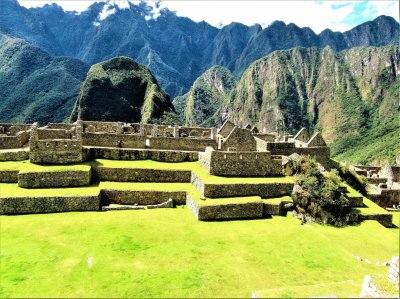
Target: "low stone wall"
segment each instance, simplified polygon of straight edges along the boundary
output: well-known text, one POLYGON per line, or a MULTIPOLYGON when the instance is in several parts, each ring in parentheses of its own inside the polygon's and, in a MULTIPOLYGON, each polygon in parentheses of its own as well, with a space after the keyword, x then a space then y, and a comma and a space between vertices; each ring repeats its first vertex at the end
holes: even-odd
POLYGON ((370 220, 375 220, 379 222, 381 224, 386 227, 392 227, 392 215, 388 213, 389 214, 373 214, 369 215, 359 214, 358 217, 359 221, 370 220))
POLYGON ((202 138, 171 138, 167 137, 165 138, 157 137, 149 138, 148 148, 157 149, 177 150, 198 151, 203 151, 209 146, 213 147, 217 147, 217 144, 215 140, 202 138))
POLYGON ((29 150, 25 149, 21 149, 15 150, 17 149, 13 149, 11 150, 0 150, 0 161, 19 161, 28 160, 29 158, 29 150))
POLYGON ((116 168, 105 167, 93 167, 92 169, 93 175, 96 180, 107 181, 132 182, 190 182, 191 178, 191 171, 169 170, 143 169, 116 168))
POLYGON ((400 189, 382 189, 380 194, 368 194, 368 198, 369 198, 374 202, 380 206, 384 208, 390 207, 389 208, 393 207, 393 205, 397 205, 396 206, 400 204, 400 189))
POLYGON ((294 153, 295 151, 295 143, 293 142, 268 142, 267 145, 267 150, 271 152, 271 155, 283 155, 288 156, 294 153))
POLYGON ((39 139, 70 139, 71 137, 71 133, 68 131, 64 129, 53 129, 43 128, 39 128, 37 131, 39 139))
POLYGON ((117 142, 120 142, 122 148, 146 148, 145 143, 146 137, 137 135, 127 134, 100 133, 92 133, 84 132, 82 135, 82 141, 84 146, 91 146, 112 147, 116 147, 117 142))
POLYGON ((135 190, 111 190, 107 189, 101 191, 101 195, 102 201, 105 204, 116 203, 114 204, 141 205, 153 205, 160 204, 165 202, 171 198, 175 205, 181 205, 185 204, 186 200, 186 191, 158 191, 148 190, 150 191, 143 190, 139 191, 135 190))
POLYGON ((144 149, 127 149, 113 148, 91 147, 84 147, 83 152, 84 160, 104 159, 117 160, 151 160, 163 162, 183 162, 198 161, 198 152, 192 151, 193 152, 185 151, 163 151, 144 149))
POLYGON ((22 146, 18 137, 16 136, 0 136, 0 149, 13 149, 22 147, 22 146))
POLYGON ((23 131, 29 131, 32 125, 30 124, 18 124, 4 123, 0 123, 0 126, 4 128, 4 132, 11 136, 16 136, 17 133, 23 131))
POLYGON ((0 170, 0 182, 3 183, 17 183, 18 181, 18 176, 19 170, 0 170))
POLYGON ((80 140, 66 139, 61 140, 41 140, 31 141, 29 158, 32 163, 45 164, 65 164, 81 162, 83 161, 82 148, 82 143, 80 140))
POLYGON ((55 196, 53 197, 16 197, 0 198, 0 214, 5 214, 9 215, 18 214, 25 214, 48 213, 60 212, 79 211, 100 211, 100 196, 82 196, 60 197, 55 196))
POLYGON ((245 219, 253 219, 262 218, 263 214, 263 206, 262 202, 247 202, 231 204, 211 205, 200 205, 193 199, 188 195, 187 198, 186 203, 188 207, 194 214, 197 219, 202 221, 213 220, 222 220, 245 219))
POLYGON ((191 183, 195 186, 202 196, 212 198, 228 197, 251 196, 257 195, 263 197, 278 197, 284 195, 290 195, 293 189, 293 183, 271 183, 241 184, 204 184, 198 176, 194 173, 192 173, 191 183))
POLYGON ((270 152, 233 152, 213 151, 208 148, 205 153, 200 153, 199 158, 203 165, 207 165, 206 167, 210 174, 218 176, 241 176, 245 177, 264 176, 271 176, 282 175, 282 171, 281 160, 272 160, 270 152))
POLYGON ((75 126, 74 124, 60 123, 48 123, 46 126, 46 128, 51 129, 57 129, 70 130, 75 126))
POLYGON ((62 187, 85 186, 89 185, 91 180, 91 174, 90 170, 85 171, 77 170, 70 171, 66 170, 64 171, 42 172, 20 172, 18 176, 18 183, 19 187, 25 188, 29 188, 62 187))
POLYGON ((253 134, 253 136, 267 142, 275 142, 276 136, 275 134, 271 133, 257 133, 253 134))

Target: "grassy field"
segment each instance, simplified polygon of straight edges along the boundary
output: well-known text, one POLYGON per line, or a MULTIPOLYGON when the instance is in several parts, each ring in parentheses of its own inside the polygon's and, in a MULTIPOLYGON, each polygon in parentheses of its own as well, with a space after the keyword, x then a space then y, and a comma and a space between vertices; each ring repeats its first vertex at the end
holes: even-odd
POLYGON ((389 269, 374 263, 387 261, 399 253, 399 229, 386 229, 375 221, 368 221, 356 226, 337 228, 314 224, 300 225, 299 221, 290 216, 259 220, 219 222, 201 222, 196 220, 187 208, 130 211, 66 213, 41 215, 0 216, 1 261, 0 266, 0 297, 250 297, 253 291, 259 291, 265 296, 275 297, 336 295, 341 296, 359 296, 363 279, 365 274, 384 275, 389 269), (371 260, 371 264, 355 259, 354 255, 371 260), (88 266, 88 256, 92 256, 92 267, 88 266))

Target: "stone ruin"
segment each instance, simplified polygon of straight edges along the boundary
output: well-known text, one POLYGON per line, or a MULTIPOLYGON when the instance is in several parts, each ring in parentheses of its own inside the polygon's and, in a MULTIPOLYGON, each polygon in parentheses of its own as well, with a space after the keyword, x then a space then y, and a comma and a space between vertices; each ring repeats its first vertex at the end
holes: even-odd
POLYGON ((276 133, 260 133, 257 128, 249 126, 242 128, 227 120, 219 129, 135 123, 85 121, 78 121, 72 124, 48 124, 40 128, 37 123, 29 125, 0 124, 0 161, 20 161, 29 159, 31 163, 47 165, 66 165, 65 170, 56 172, 46 171, 41 172, 12 170, 0 171, 0 183, 16 183, 21 188, 58 188, 86 186, 102 181, 128 182, 187 183, 187 189, 174 191, 152 190, 116 190, 99 187, 99 193, 93 196, 53 197, 25 197, 21 199, 0 196, 0 214, 42 213, 81 210, 107 210, 110 204, 120 204, 132 209, 137 209, 145 206, 149 208, 186 204, 199 220, 210 220, 248 218, 259 218, 285 214, 286 210, 293 206, 290 196, 294 185, 292 181, 282 180, 289 155, 311 155, 328 170, 331 164, 329 149, 319 132, 310 137, 306 129, 301 129, 298 134, 282 136, 276 133), (96 164, 96 159, 127 160, 151 160, 163 162, 182 162, 199 161, 202 168, 211 178, 225 177, 228 183, 217 183, 197 170, 169 170, 105 167, 96 164), (239 177, 247 183, 230 183, 229 178, 239 177), (272 176, 275 180, 252 182, 255 177, 261 179, 272 176), (273 203, 268 202, 267 198, 279 198, 273 203), (84 169, 72 169, 78 163, 84 169))

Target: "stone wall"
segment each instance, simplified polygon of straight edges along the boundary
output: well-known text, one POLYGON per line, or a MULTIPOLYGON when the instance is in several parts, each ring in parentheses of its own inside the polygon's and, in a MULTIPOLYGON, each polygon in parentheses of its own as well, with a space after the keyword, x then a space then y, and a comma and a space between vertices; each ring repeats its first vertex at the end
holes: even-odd
POLYGON ((206 167, 210 174, 218 176, 242 176, 246 177, 249 176, 271 176, 282 175, 282 171, 281 160, 272 160, 270 152, 233 152, 215 151, 207 148, 206 152, 198 154, 201 164, 206 167))
POLYGON ((197 219, 202 221, 243 219, 253 219, 262 218, 263 214, 263 205, 261 201, 257 202, 249 202, 215 205, 201 205, 188 195, 186 200, 186 204, 188 207, 194 214, 197 219))
POLYGON ((142 169, 117 168, 101 167, 96 167, 96 166, 92 168, 93 175, 96 180, 107 181, 132 182, 190 182, 191 178, 191 171, 169 170, 142 169))
POLYGON ((29 158, 29 151, 26 149, 22 149, 23 148, 16 150, 17 149, 7 150, 0 150, 0 162, 3 161, 19 161, 28 160, 29 158))
POLYGON ((267 149, 270 153, 271 151, 271 155, 283 155, 288 156, 294 153, 295 151, 295 143, 293 142, 268 142, 267 145, 267 149))
POLYGON ((8 149, 21 148, 29 139, 29 133, 26 131, 20 131, 22 132, 17 132, 15 136, 14 135, 12 136, 0 135, 0 149, 8 149))
POLYGON ((48 213, 60 212, 79 211, 99 211, 100 207, 100 196, 76 196, 66 197, 48 196, 46 197, 14 197, 0 198, 0 214, 25 214, 48 213))
POLYGON ((134 190, 107 190, 101 190, 101 196, 103 204, 109 204, 111 203, 129 205, 153 205, 160 204, 165 202, 171 198, 175 205, 181 205, 185 204, 186 200, 186 191, 148 191, 144 190, 140 191, 134 190))
POLYGON ((44 128, 40 128, 37 130, 39 139, 71 139, 71 132, 70 130, 60 129, 52 129, 44 128))
POLYGON ((6 134, 10 136, 16 136, 17 133, 22 131, 26 131, 30 130, 31 126, 31 124, 16 124, 4 123, 0 123, 0 127, 2 127, 4 132, 3 134, 6 134))
POLYGON ((30 142, 30 152, 29 156, 32 163, 45 164, 51 163, 58 164, 64 164, 81 162, 83 161, 82 148, 82 140, 64 139, 62 140, 38 140, 30 142))
POLYGON ((223 151, 257 151, 257 146, 256 141, 252 134, 250 130, 235 127, 231 132, 225 139, 221 140, 220 145, 218 148, 223 151))
POLYGON ((276 136, 276 134, 272 133, 257 133, 253 134, 253 136, 267 142, 275 142, 276 136))
POLYGON ((183 162, 198 161, 198 151, 181 151, 165 150, 163 151, 147 149, 128 149, 112 148, 90 147, 84 147, 83 152, 84 160, 104 159, 117 160, 151 160, 163 162, 183 162))
POLYGON ((392 215, 388 213, 386 214, 373 214, 369 215, 359 214, 358 217, 359 221, 370 220, 376 220, 381 224, 386 227, 392 227, 392 215))
POLYGON ((394 204, 396 206, 400 204, 400 189, 381 189, 381 194, 369 194, 368 197, 374 202, 380 206, 384 208, 392 208, 394 204))
POLYGON ((50 129, 60 129, 67 130, 67 131, 72 129, 76 126, 74 124, 60 123, 48 123, 45 127, 45 128, 50 129))
POLYGON ((120 141, 122 148, 146 148, 145 143, 146 137, 138 135, 126 134, 104 133, 92 133, 84 132, 82 135, 82 141, 84 146, 88 146, 111 147, 116 147, 117 142, 120 141))
POLYGON ((19 187, 28 188, 43 188, 47 187, 51 188, 56 187, 65 187, 82 186, 86 186, 90 184, 91 178, 91 173, 89 167, 88 170, 71 170, 47 172, 20 172, 18 176, 18 183, 19 187))
POLYGON ((112 133, 116 133, 118 128, 118 123, 116 122, 108 122, 88 121, 83 121, 83 132, 88 132, 95 133, 93 132, 112 133))
POLYGON ((3 183, 17 183, 18 181, 18 176, 19 170, 0 170, 0 182, 3 183))
POLYGON ((293 187, 294 183, 263 183, 249 184, 251 183, 243 184, 205 184, 193 171, 192 174, 191 183, 193 184, 203 197, 211 198, 232 197, 247 196, 251 196, 255 195, 263 197, 263 198, 274 197, 291 194, 293 187))

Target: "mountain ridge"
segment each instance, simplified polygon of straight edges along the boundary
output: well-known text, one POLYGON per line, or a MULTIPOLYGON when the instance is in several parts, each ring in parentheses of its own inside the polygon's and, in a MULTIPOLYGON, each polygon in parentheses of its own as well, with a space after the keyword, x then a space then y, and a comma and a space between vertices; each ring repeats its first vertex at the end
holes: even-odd
POLYGON ((63 11, 58 5, 46 5, 40 8, 22 9, 16 0, 7 0, 2 2, 9 16, 0 19, 0 30, 5 27, 53 55, 66 55, 76 57, 90 64, 102 61, 115 56, 128 56, 149 67, 162 86, 172 98, 185 94, 196 79, 213 65, 220 65, 229 69, 238 80, 246 68, 255 60, 265 56, 275 50, 282 50, 299 46, 323 48, 328 45, 337 52, 355 46, 378 46, 397 42, 399 34, 399 23, 391 17, 381 16, 372 21, 361 24, 344 33, 325 30, 319 34, 306 27, 301 28, 292 23, 287 25, 280 21, 273 22, 270 26, 262 29, 260 25, 248 26, 238 23, 232 23, 219 29, 205 22, 196 22, 184 17, 180 17, 168 10, 161 10, 158 19, 154 17, 149 7, 144 3, 137 5, 129 4, 129 9, 120 9, 109 4, 96 2, 85 11, 79 14, 63 11), (106 6, 116 11, 100 22, 99 16, 106 6), (30 20, 31 24, 17 24, 11 20, 18 19, 30 20), (27 27, 42 28, 39 32, 26 29, 27 27), (63 45, 61 51, 58 45, 63 45))

